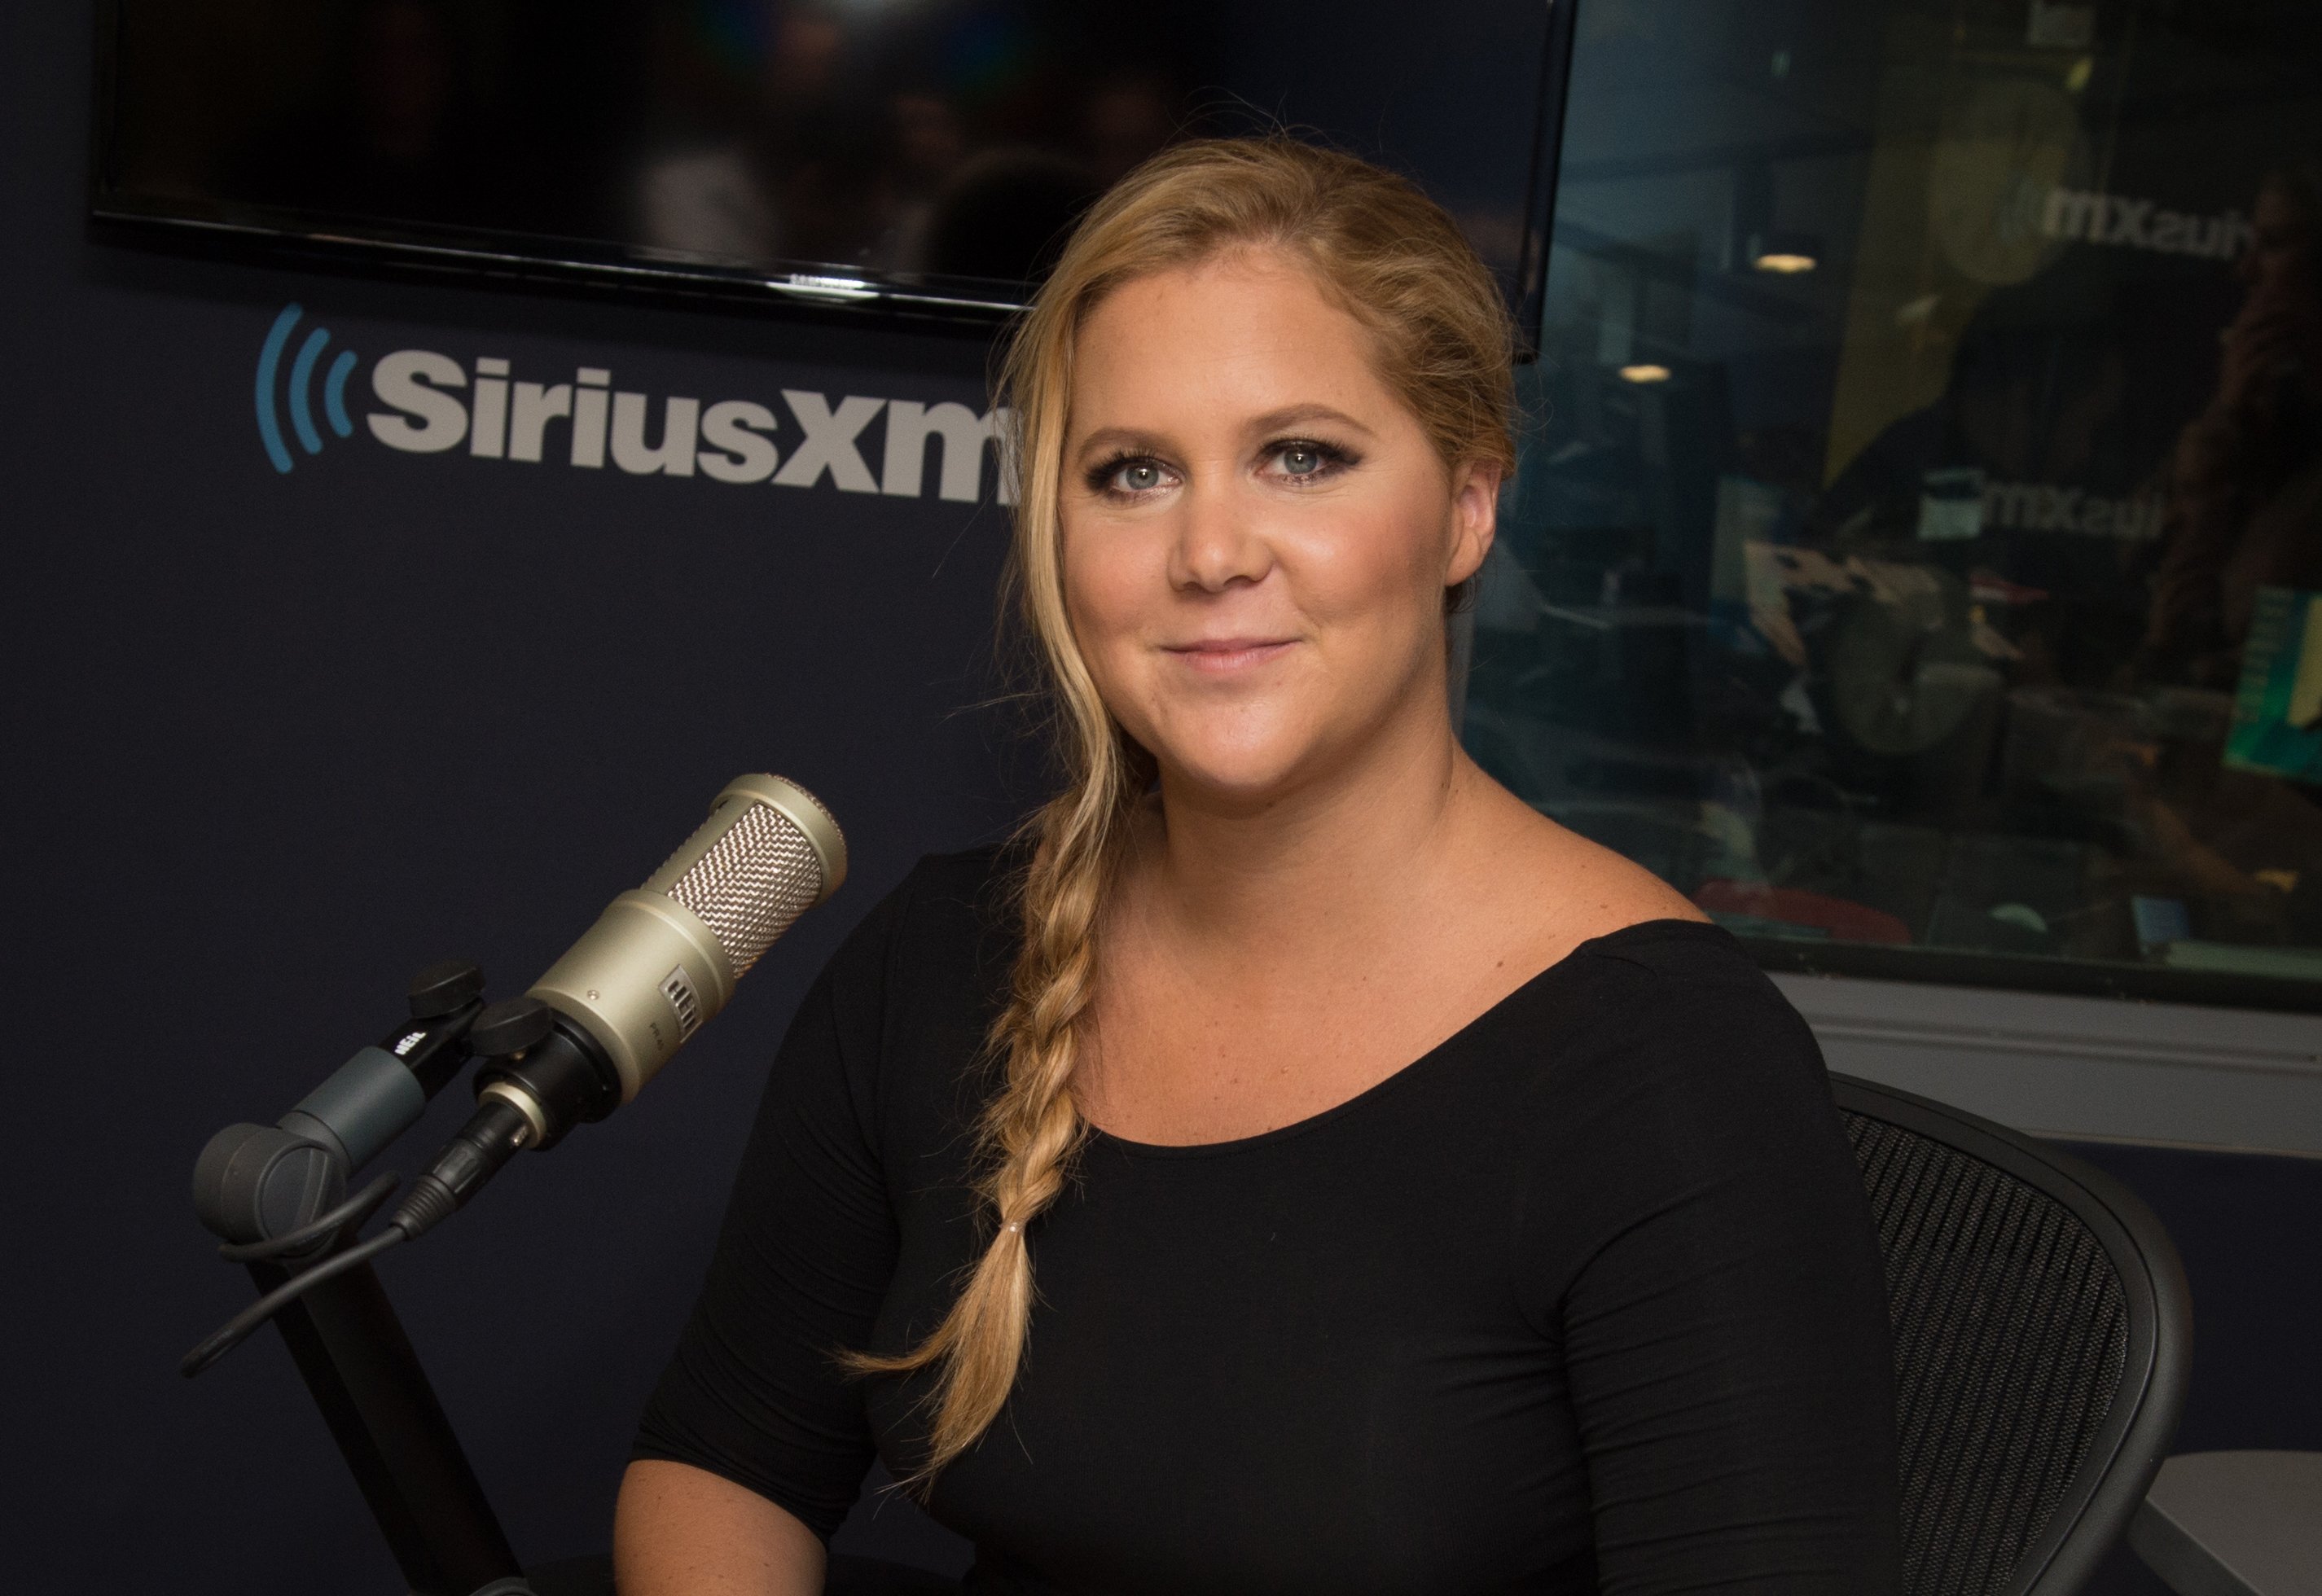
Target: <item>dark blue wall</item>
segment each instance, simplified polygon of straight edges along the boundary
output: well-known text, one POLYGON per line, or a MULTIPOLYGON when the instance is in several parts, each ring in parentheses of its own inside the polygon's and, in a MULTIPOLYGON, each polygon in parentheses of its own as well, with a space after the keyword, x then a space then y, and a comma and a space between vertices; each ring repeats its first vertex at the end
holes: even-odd
MULTIPOLYGON (((0 459, 5 464, 12 904, 7 1282, 12 1587, 394 1592, 401 1587, 279 1343, 264 1336, 192 1385, 172 1372, 182 1350, 248 1298, 188 1211, 187 1172, 209 1131, 232 1119, 270 1119, 397 1016, 407 973, 446 953, 476 956, 510 993, 688 831, 727 777, 771 766, 820 792, 848 828, 854 880, 754 973, 739 1001, 635 1107, 506 1176, 465 1218, 382 1268, 520 1550, 531 1561, 600 1548, 632 1420, 688 1306, 767 1053, 806 980, 840 934, 920 853, 992 835, 1028 790, 990 670, 992 591, 1004 531, 986 470, 980 505, 902 497, 661 477, 388 450, 364 426, 370 362, 398 348, 512 360, 517 378, 565 380, 585 365, 654 398, 754 399, 784 415, 782 389, 982 406, 986 350, 973 341, 224 263, 90 242, 80 221, 90 26, 77 5, 0 9, 0 459), (291 301, 362 360, 350 391, 355 433, 277 471, 257 433, 253 374, 267 328, 291 301)), ((2179 1230, 2199 1297, 2203 1339, 2187 1444, 2322 1446, 2310 1350, 2322 1165, 2097 1148, 2179 1230)), ((954 1554, 895 1505, 852 1543, 954 1554)), ((413 1144, 430 1143, 466 1108, 451 1093, 413 1144)))
MULTIPOLYGON (((5 441, 11 900, 31 911, 9 962, 14 1052, 7 1297, 13 1585, 394 1592, 402 1588, 279 1341, 269 1332, 190 1385, 172 1371, 179 1353, 251 1295, 190 1215, 190 1162, 215 1126, 273 1117, 398 1016, 409 971, 447 953, 477 957, 509 995, 690 831, 730 775, 771 767, 809 784, 839 816, 853 843, 853 879, 754 972, 736 1004, 633 1108, 507 1173, 465 1217, 381 1269, 523 1555, 540 1560, 601 1547, 633 1419, 691 1299, 765 1060, 806 980, 847 926, 925 851, 967 845, 1007 823, 1005 716, 990 710, 992 593, 1004 531, 986 464, 981 505, 941 500, 932 456, 917 497, 576 469, 558 440, 537 465, 384 448, 365 424, 373 361, 398 348, 512 360, 515 378, 568 382, 585 365, 654 398, 753 399, 781 415, 784 455, 800 438, 782 391, 984 406, 982 342, 229 264, 90 242, 80 220, 91 30, 80 5, 17 6, 0 12, 1 436, 5 441), (359 356, 343 441, 315 408, 322 451, 277 470, 259 434, 253 377, 266 332, 288 302, 359 356)), ((405 1168, 467 1109, 462 1087, 387 1162, 405 1168)), ((877 421, 861 440, 872 472, 884 469, 877 421)))

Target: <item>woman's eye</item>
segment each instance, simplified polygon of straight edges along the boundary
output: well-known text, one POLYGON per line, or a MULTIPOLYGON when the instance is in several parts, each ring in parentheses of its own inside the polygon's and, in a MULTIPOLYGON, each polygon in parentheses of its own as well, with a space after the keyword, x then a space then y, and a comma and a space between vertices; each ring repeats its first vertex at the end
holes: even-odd
POLYGON ((1128 460, 1101 468, 1092 475, 1092 486, 1102 491, 1122 496, 1138 496, 1166 487, 1170 479, 1167 469, 1153 460, 1128 460))
POLYGON ((1330 475, 1345 460, 1339 451, 1327 445, 1312 442, 1289 442, 1274 446, 1271 456, 1274 470, 1282 477, 1300 480, 1312 480, 1330 475))

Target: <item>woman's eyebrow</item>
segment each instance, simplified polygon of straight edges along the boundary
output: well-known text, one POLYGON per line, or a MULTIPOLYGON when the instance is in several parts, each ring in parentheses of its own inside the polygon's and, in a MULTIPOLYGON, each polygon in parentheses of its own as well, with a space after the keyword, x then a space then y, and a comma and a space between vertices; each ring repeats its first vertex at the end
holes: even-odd
POLYGON ((1284 407, 1253 418, 1247 424, 1247 432, 1255 434, 1274 434, 1318 423, 1326 423, 1369 437, 1376 436, 1374 431, 1354 417, 1329 406, 1317 403, 1306 403, 1284 407))
MULTIPOLYGON (((1303 403, 1281 407, 1250 418, 1241 428, 1248 436, 1266 438, 1319 424, 1328 424, 1369 439, 1376 436, 1375 431, 1347 413, 1320 403, 1303 403)), ((1072 451, 1075 458, 1087 459, 1101 452, 1127 451, 1167 455, 1173 450, 1170 442, 1160 434, 1126 427, 1104 427, 1090 433, 1077 442, 1072 451)))
POLYGON ((1072 451, 1076 458, 1086 459, 1095 454, 1119 451, 1165 454, 1170 451, 1168 442, 1157 434, 1120 427, 1107 427, 1091 433, 1078 442, 1072 451))

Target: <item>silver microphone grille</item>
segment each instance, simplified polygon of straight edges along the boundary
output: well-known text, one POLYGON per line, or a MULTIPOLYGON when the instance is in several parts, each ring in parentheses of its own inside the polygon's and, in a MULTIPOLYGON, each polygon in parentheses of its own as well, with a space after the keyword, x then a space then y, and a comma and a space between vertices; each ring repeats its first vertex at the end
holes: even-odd
POLYGON ((708 841, 708 846, 661 889, 703 921, 715 937, 738 980, 799 916, 834 891, 846 871, 845 844, 833 818, 810 794, 779 778, 745 778, 721 795, 709 817, 647 885, 647 890, 708 841))
POLYGON ((765 950, 820 894, 822 871, 813 849, 797 825, 768 806, 753 803, 698 862, 667 889, 669 896, 696 914, 710 929, 728 958, 736 978, 746 972, 765 950))

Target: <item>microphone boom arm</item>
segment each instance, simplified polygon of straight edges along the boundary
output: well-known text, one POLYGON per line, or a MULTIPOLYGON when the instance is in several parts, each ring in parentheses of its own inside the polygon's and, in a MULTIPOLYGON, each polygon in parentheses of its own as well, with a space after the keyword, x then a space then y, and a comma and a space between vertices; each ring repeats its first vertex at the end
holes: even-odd
MULTIPOLYGON (((314 1282, 271 1317, 414 1596, 529 1596, 516 1555, 375 1269, 367 1259, 314 1282)), ((364 1049, 286 1117, 283 1128, 233 1126, 214 1138, 197 1168, 197 1206, 206 1224, 226 1240, 220 1252, 246 1264, 261 1297, 343 1255, 357 1225, 386 1196, 387 1179, 333 1211, 345 1217, 297 1272, 286 1265, 302 1235, 316 1230, 315 1210, 411 1118, 458 1075, 470 1056, 467 1034, 481 1012, 481 974, 471 966, 436 965, 413 982, 414 1020, 377 1047, 364 1049), (413 1086, 395 1084, 381 1060, 398 1058, 413 1086)))
MULTIPOLYGON (((317 1285, 273 1316, 276 1326, 414 1596, 529 1596, 517 1556, 374 1268, 368 1262, 317 1285)), ((252 1279, 263 1292, 289 1278, 277 1264, 251 1263, 252 1279)))
POLYGON ((802 911, 826 899, 846 876, 846 842, 829 811, 795 782, 764 774, 736 778, 714 800, 709 816, 640 889, 624 894, 525 997, 485 1008, 482 973, 470 963, 431 966, 408 991, 415 1024, 360 1052, 274 1127, 236 1125, 214 1136, 196 1166, 195 1205, 229 1258, 247 1263, 261 1297, 187 1357, 181 1372, 194 1375, 272 1316, 416 1596, 531 1596, 503 1532, 370 1262, 377 1253, 433 1227, 462 1206, 521 1150, 544 1148, 628 1100, 731 996, 735 982, 802 911), (478 1111, 417 1178, 379 1236, 352 1244, 353 1231, 386 1195, 386 1182, 345 1200, 347 1178, 419 1118, 427 1102, 479 1053, 478 1111))

